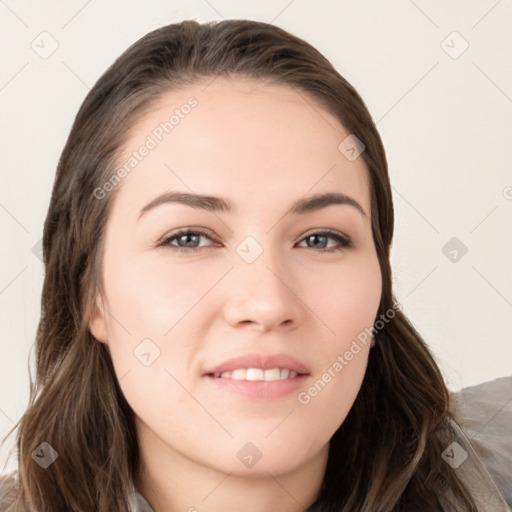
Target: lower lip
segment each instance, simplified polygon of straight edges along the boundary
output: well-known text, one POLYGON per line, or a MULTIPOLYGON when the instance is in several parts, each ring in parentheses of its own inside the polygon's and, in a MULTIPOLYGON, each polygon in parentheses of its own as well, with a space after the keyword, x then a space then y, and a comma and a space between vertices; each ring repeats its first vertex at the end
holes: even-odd
POLYGON ((299 375, 291 379, 286 379, 271 381, 258 381, 238 380, 216 377, 207 375, 206 378, 215 385, 225 390, 244 395, 247 397, 259 399, 268 399, 268 400, 281 398, 295 392, 303 386, 309 375, 299 375))

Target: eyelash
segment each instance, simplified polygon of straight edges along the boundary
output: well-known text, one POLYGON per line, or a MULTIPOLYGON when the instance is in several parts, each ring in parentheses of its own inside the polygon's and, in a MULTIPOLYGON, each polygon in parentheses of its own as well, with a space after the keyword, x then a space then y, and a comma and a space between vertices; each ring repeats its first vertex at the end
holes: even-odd
MULTIPOLYGON (((169 244, 170 242, 184 235, 201 235, 212 240, 210 233, 200 228, 195 228, 193 229, 187 228, 169 235, 156 245, 157 247, 164 246, 168 247, 177 252, 188 253, 196 252, 206 247, 185 248, 169 244)), ((331 230, 324 230, 310 233, 301 239, 300 242, 314 235, 321 236, 326 236, 337 241, 339 246, 335 247, 319 249, 319 252, 335 252, 353 247, 353 243, 351 239, 331 230)), ((315 249, 312 247, 304 247, 310 249, 315 249)))

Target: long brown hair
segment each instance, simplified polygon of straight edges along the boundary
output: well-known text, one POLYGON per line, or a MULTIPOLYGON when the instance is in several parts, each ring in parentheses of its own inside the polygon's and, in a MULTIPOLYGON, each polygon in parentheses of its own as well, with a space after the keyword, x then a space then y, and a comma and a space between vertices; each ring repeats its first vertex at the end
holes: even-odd
MULTIPOLYGON (((347 131, 365 143, 364 158, 370 177, 372 230, 382 276, 382 293, 377 318, 395 305, 389 256, 394 226, 394 214, 385 151, 378 131, 361 97, 319 52, 308 43, 273 25, 246 20, 230 20, 201 24, 193 20, 169 25, 151 32, 129 47, 98 80, 79 110, 58 164, 43 236, 45 275, 41 301, 41 316, 36 339, 36 380, 31 385, 30 404, 18 424, 17 442, 19 486, 17 509, 41 512, 69 511, 130 512, 130 497, 139 461, 133 412, 121 392, 106 345, 95 340, 87 328, 97 292, 103 290, 101 272, 105 227, 115 191, 98 200, 94 192, 111 178, 119 163, 119 152, 130 130, 151 103, 165 92, 219 76, 244 77, 290 86, 337 117, 347 131), (32 453, 44 441, 58 453, 58 459, 45 470, 33 461, 32 453)), ((346 419, 331 439, 327 467, 319 497, 309 511, 363 512, 438 511, 437 496, 450 489, 469 512, 477 511, 468 493, 451 468, 440 457, 445 446, 435 433, 447 427, 450 414, 449 395, 440 371, 425 342, 400 309, 386 327, 375 332, 375 341, 360 392, 346 419)))

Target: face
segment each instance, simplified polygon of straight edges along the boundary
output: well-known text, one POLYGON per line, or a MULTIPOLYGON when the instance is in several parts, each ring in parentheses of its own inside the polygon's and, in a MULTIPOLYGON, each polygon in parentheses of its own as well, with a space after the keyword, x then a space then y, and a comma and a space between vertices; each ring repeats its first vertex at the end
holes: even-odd
POLYGON ((371 229, 369 174, 362 157, 349 159, 337 148, 349 134, 333 116, 293 89, 244 79, 231 80, 218 78, 206 87, 206 82, 164 94, 136 123, 118 161, 127 171, 119 185, 106 185, 98 193, 98 202, 106 192, 116 194, 108 220, 102 270, 105 295, 100 295, 89 328, 97 341, 107 343, 121 388, 135 415, 139 441, 170 460, 177 456, 226 473, 283 475, 328 452, 329 439, 345 419, 360 388, 368 361, 370 343, 354 345, 357 336, 374 323, 381 295, 381 276, 371 229), (196 203, 153 201, 167 191, 221 197, 231 208, 213 208, 215 201, 196 203), (322 194, 343 194, 347 200, 290 211, 295 203, 322 194), (263 372, 265 368, 295 369, 297 376, 274 370, 263 372), (228 361, 249 354, 249 360, 228 361), (230 368, 231 374, 211 375, 230 368))

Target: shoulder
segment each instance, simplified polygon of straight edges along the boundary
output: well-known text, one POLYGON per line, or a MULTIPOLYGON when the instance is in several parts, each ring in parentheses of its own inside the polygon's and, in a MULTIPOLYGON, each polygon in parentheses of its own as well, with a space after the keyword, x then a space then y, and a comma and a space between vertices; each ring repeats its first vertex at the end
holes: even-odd
POLYGON ((512 507, 512 375, 483 383, 478 385, 465 388, 458 392, 452 394, 454 418, 461 430, 458 434, 464 443, 469 443, 468 449, 469 457, 474 466, 483 470, 495 486, 509 507, 512 507))
POLYGON ((17 473, 16 470, 9 473, 1 474, 0 477, 0 512, 12 512, 14 509, 14 502, 18 484, 17 473))

